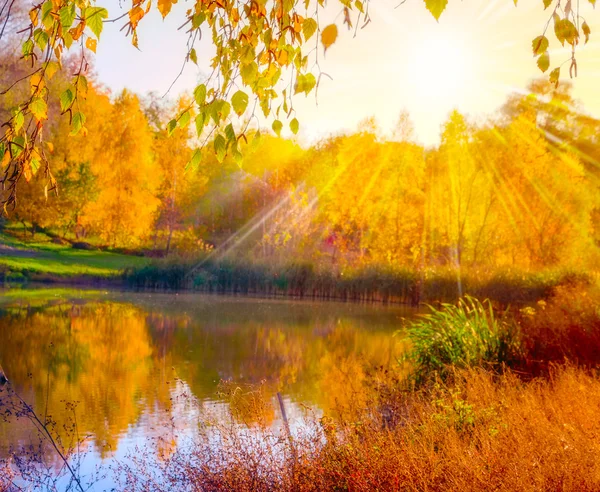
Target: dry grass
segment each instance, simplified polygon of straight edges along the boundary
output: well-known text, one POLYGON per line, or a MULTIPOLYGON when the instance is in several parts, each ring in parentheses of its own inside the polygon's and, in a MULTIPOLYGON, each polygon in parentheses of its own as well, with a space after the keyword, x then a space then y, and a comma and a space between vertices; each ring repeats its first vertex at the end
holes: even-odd
MULTIPOLYGON (((214 446, 215 434, 182 453, 177 451, 157 469, 148 470, 141 459, 136 467, 124 467, 119 473, 126 490, 234 490, 238 491, 279 490, 299 491, 334 490, 364 491, 379 490, 600 490, 600 381, 594 374, 573 366, 552 368, 548 378, 524 382, 511 372, 498 376, 478 368, 455 372, 451 382, 437 383, 420 393, 388 392, 385 401, 374 397, 369 408, 352 421, 309 418, 305 427, 290 443, 285 435, 275 435, 260 427, 222 427, 217 431, 220 446, 214 446)), ((384 375, 380 373, 377 395, 381 395, 384 375)))

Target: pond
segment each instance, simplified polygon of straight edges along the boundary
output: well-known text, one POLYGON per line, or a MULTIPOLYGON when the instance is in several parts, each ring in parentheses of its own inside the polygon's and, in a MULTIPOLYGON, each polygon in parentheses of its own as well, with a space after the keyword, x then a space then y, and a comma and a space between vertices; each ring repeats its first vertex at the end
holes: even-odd
MULTIPOLYGON (((282 427, 279 393, 292 428, 302 420, 306 407, 322 414, 331 410, 341 399, 352 398, 353 384, 363 377, 367 367, 392 367, 405 349, 402 337, 392 336, 415 311, 401 306, 382 306, 181 294, 166 294, 60 289, 0 290, 0 364, 18 395, 33 408, 41 420, 47 419, 63 444, 80 441, 78 472, 95 483, 97 491, 115 486, 111 473, 92 474, 100 467, 104 469, 125 459, 153 438, 171 436, 163 441, 175 449, 186 435, 190 440, 209 411, 215 419, 231 417, 224 382, 230 381, 243 388, 263 388, 272 404, 267 417, 270 426, 282 427)), ((0 458, 15 457, 49 445, 41 440, 30 418, 0 418, 0 458)), ((58 457, 52 466, 61 467, 58 457)))

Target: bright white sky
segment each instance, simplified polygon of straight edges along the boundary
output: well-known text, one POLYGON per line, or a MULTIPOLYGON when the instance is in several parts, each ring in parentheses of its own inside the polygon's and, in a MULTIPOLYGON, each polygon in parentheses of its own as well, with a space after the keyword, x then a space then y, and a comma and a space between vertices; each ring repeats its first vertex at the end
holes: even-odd
MULTIPOLYGON (((451 0, 439 23, 426 11, 422 0, 409 0, 395 10, 398 0, 373 0, 370 7, 372 22, 353 37, 354 32, 341 27, 339 3, 331 1, 328 9, 329 21, 336 21, 341 30, 338 40, 328 51, 326 57, 320 52, 321 69, 332 77, 334 81, 324 78, 318 92, 318 106, 313 95, 295 98, 296 117, 301 121, 301 141, 308 143, 328 134, 353 129, 366 117, 374 116, 384 131, 390 131, 404 108, 410 113, 418 140, 428 145, 439 142, 439 129, 449 112, 455 108, 475 118, 485 117, 501 106, 509 92, 524 89, 531 79, 541 74, 531 53, 531 40, 542 32, 551 12, 543 11, 541 0, 520 0, 518 8, 509 0, 451 0)), ((135 49, 119 30, 123 23, 106 24, 98 50, 96 67, 100 80, 115 93, 126 87, 142 95, 152 90, 164 95, 179 72, 186 52, 186 34, 176 29, 184 22, 184 13, 192 2, 180 0, 164 22, 156 11, 143 20, 139 30, 141 51, 135 49)), ((574 93, 589 112, 600 116, 600 16, 586 0, 581 2, 582 13, 593 31, 588 45, 578 47, 579 78, 574 81, 574 93)), ((213 53, 210 44, 203 43, 197 47, 200 68, 189 63, 169 95, 172 99, 183 92, 192 90, 208 71, 208 61, 213 53)), ((570 53, 555 40, 551 24, 549 29, 551 68, 569 59, 570 53)), ((111 18, 120 15, 119 0, 105 0, 100 2, 109 9, 111 18)), ((568 63, 562 67, 562 77, 568 77, 568 63)))

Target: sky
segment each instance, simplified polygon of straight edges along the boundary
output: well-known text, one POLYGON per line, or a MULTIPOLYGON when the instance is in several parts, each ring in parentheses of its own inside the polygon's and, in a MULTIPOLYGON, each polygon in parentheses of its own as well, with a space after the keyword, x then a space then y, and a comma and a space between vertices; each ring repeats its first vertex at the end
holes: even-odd
MULTIPOLYGON (((439 143, 440 127, 453 109, 457 109, 477 121, 493 114, 511 92, 523 92, 532 79, 543 75, 537 67, 531 49, 531 41, 542 32, 552 12, 543 10, 541 0, 521 0, 516 8, 512 0, 451 0, 438 22, 426 11, 423 0, 409 0, 396 8, 400 0, 374 0, 370 7, 372 22, 356 34, 343 28, 340 4, 331 0, 321 20, 324 25, 336 21, 341 32, 338 40, 325 54, 319 53, 321 67, 333 80, 323 77, 315 99, 315 94, 295 96, 296 116, 301 124, 300 141, 308 144, 328 135, 356 129, 364 118, 374 117, 383 132, 392 132, 402 110, 410 112, 417 140, 427 145, 439 143)), ((187 36, 177 28, 184 22, 185 12, 193 2, 181 0, 164 21, 157 11, 144 18, 139 29, 139 50, 133 47, 120 29, 124 23, 106 24, 98 48, 96 68, 100 81, 115 93, 127 88, 141 94, 153 91, 162 96, 167 92, 180 71, 185 57, 187 36)), ((587 1, 581 1, 581 12, 592 30, 590 43, 578 47, 579 77, 573 80, 573 93, 589 113, 600 117, 600 12, 594 11, 587 1)), ((212 46, 203 40, 197 47, 199 66, 188 63, 166 97, 173 99, 185 92, 190 92, 207 75, 212 46)), ((570 52, 555 40, 551 25, 549 30, 551 69, 570 58, 570 52)), ((121 14, 120 0, 102 0, 98 3, 108 8, 112 18, 121 14)), ((568 63, 562 67, 562 78, 568 78, 568 63)))

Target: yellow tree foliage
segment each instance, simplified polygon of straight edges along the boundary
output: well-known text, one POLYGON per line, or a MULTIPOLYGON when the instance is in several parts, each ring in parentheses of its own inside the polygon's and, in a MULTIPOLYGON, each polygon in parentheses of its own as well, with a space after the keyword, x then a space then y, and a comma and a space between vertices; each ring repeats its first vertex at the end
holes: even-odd
MULTIPOLYGON (((318 63, 314 63, 315 53, 321 48, 326 51, 338 38, 338 25, 319 25, 319 13, 325 6, 325 0, 306 0, 302 2, 260 0, 244 4, 227 0, 199 0, 187 9, 187 61, 197 63, 196 43, 204 36, 211 39, 214 49, 209 80, 194 89, 194 101, 168 123, 169 134, 177 127, 185 127, 190 123, 192 109, 196 112, 195 124, 198 136, 206 143, 212 134, 213 150, 220 162, 228 154, 240 160, 239 140, 247 140, 247 126, 235 129, 236 118, 260 108, 265 117, 272 119, 272 129, 279 135, 286 119, 293 134, 299 130, 299 122, 294 116, 292 100, 294 95, 310 93, 317 86, 321 76, 318 63), (251 95, 258 104, 250 105, 251 95)), ((94 53, 101 39, 104 23, 121 21, 134 46, 138 47, 138 26, 154 7, 165 17, 170 13, 174 0, 132 0, 123 14, 111 19, 107 9, 90 0, 46 0, 34 5, 29 12, 29 26, 19 32, 22 38, 22 56, 30 68, 24 76, 30 86, 25 96, 18 99, 3 123, 4 133, 0 138, 1 181, 9 190, 2 198, 3 205, 15 205, 16 184, 22 177, 28 180, 43 166, 50 186, 56 185, 43 146, 44 135, 42 131, 48 118, 48 109, 55 101, 60 103, 61 114, 67 117, 74 135, 87 130, 88 118, 79 105, 89 91, 86 69, 90 52, 94 53), (81 54, 80 65, 73 73, 70 83, 56 100, 48 89, 49 82, 62 68, 63 53, 76 48, 81 54)), ((555 39, 572 50, 570 76, 578 74, 574 48, 580 43, 589 41, 590 29, 586 22, 580 22, 580 4, 567 0, 544 0, 543 7, 548 10, 548 21, 541 35, 532 40, 532 49, 542 72, 550 68, 548 29, 552 24, 555 39)), ((340 0, 341 19, 349 28, 370 22, 369 1, 340 0)), ((425 6, 437 20, 446 8, 448 0, 425 0, 425 6)), ((0 21, 9 21, 14 2, 7 3, 0 12, 0 21)), ((551 69, 549 80, 558 84, 561 66, 551 69)), ((596 0, 587 0, 593 6, 596 0)))
POLYGON ((138 98, 125 90, 117 99, 111 109, 110 118, 103 121, 99 133, 99 140, 103 145, 95 151, 91 161, 92 171, 96 174, 100 191, 98 197, 86 210, 85 221, 109 244, 115 246, 137 246, 149 235, 159 203, 155 193, 161 181, 160 169, 152 155, 152 134, 145 116, 141 110, 138 98))

